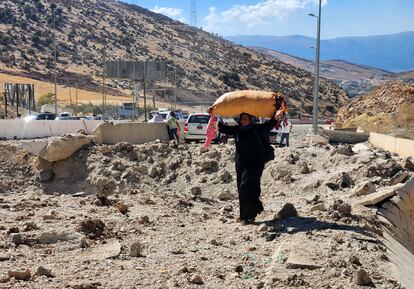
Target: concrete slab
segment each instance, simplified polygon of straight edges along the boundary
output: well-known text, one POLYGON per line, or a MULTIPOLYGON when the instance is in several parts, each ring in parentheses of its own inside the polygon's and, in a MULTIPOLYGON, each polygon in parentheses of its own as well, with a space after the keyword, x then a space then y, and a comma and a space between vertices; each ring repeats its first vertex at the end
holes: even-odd
POLYGON ((95 136, 76 133, 68 135, 65 135, 61 137, 54 137, 46 139, 35 140, 22 142, 17 145, 17 147, 38 156, 43 159, 49 162, 55 162, 61 160, 67 159, 82 147, 95 141, 95 136))
POLYGON ((286 262, 287 267, 293 269, 306 269, 313 270, 318 269, 322 267, 322 265, 318 264, 316 260, 314 260, 307 256, 304 256, 301 251, 301 253, 296 252, 292 252, 289 256, 286 262))
POLYGON ((359 143, 357 144, 352 147, 352 151, 355 153, 358 153, 362 151, 368 151, 372 149, 367 145, 363 143, 359 143))
POLYGON ((44 140, 39 140, 25 141, 18 144, 17 146, 22 149, 32 154, 39 155, 44 152, 44 151, 47 146, 48 142, 45 138, 44 140))
POLYGON ((403 186, 402 184, 398 184, 393 186, 382 188, 378 191, 374 193, 358 198, 353 202, 354 205, 359 204, 357 205, 371 206, 375 205, 397 194, 398 189, 403 186))

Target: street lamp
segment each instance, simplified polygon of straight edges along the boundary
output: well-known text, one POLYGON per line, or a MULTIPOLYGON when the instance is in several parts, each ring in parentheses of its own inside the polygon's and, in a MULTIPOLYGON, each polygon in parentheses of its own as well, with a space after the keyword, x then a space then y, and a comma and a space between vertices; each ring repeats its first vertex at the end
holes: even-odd
POLYGON ((308 14, 309 16, 317 18, 317 44, 316 51, 315 70, 315 74, 313 98, 313 116, 312 120, 313 124, 313 132, 315 135, 318 134, 318 122, 317 115, 318 111, 319 89, 319 83, 320 85, 319 76, 320 54, 320 37, 321 15, 321 4, 322 0, 319 0, 319 16, 314 15, 316 14, 310 13, 308 14))

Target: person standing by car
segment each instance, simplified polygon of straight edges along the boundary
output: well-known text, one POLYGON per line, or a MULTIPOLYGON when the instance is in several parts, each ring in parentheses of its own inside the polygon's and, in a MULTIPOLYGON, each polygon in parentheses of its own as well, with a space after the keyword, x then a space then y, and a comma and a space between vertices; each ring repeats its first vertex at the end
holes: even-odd
POLYGON ((176 117, 175 113, 172 111, 171 111, 168 116, 166 122, 166 124, 170 141, 175 140, 178 142, 180 141, 179 134, 178 136, 178 131, 180 128, 180 126, 176 117))
POLYGON ((283 147, 283 141, 286 140, 286 146, 289 147, 289 135, 291 131, 292 127, 292 124, 288 118, 286 114, 284 114, 280 125, 282 133, 282 134, 280 142, 280 147, 283 147))
POLYGON ((161 114, 157 112, 150 121, 151 122, 157 123, 161 123, 163 122, 163 118, 161 114))
POLYGON ((269 133, 276 123, 276 119, 280 118, 282 112, 278 112, 268 121, 262 124, 255 124, 255 117, 245 113, 240 114, 238 121, 238 125, 234 126, 225 125, 221 120, 219 123, 219 132, 227 135, 231 135, 235 136, 236 146, 236 155, 235 159, 237 178, 237 186, 239 198, 240 212, 240 216, 239 220, 245 224, 253 223, 257 215, 261 213, 264 209, 260 197, 261 192, 260 181, 264 166, 268 159, 268 151, 266 145, 273 151, 268 142, 264 140, 269 137, 269 133))

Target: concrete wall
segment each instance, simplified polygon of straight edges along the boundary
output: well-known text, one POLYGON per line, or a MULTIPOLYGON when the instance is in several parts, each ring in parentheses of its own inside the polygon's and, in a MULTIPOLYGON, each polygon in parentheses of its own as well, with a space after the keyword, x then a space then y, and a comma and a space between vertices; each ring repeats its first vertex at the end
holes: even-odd
MULTIPOLYGON (((105 144, 114 144, 120 142, 127 142, 135 144, 141 144, 157 140, 165 141, 169 141, 168 135, 165 123, 121 123, 117 124, 107 123, 103 123, 92 132, 97 135, 99 139, 99 141, 105 144)), ((181 128, 184 129, 184 124, 180 123, 181 128)))
POLYGON ((12 139, 15 138, 21 139, 34 138, 38 138, 62 135, 75 132, 81 129, 85 130, 89 134, 98 126, 101 121, 95 120, 72 120, 68 121, 64 120, 60 121, 43 120, 29 121, 27 122, 23 119, 19 119, 15 120, 0 120, 0 138, 12 139))
POLYGON ((402 157, 408 157, 410 156, 414 157, 414 140, 393 137, 387 135, 379 134, 371 132, 370 135, 370 143, 385 150, 389 151, 393 153, 396 153, 402 157))

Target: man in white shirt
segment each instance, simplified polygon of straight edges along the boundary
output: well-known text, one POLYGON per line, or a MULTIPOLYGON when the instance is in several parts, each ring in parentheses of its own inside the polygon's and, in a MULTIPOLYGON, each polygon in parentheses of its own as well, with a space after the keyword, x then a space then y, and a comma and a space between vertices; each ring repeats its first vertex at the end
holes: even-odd
POLYGON ((287 116, 285 114, 284 118, 283 118, 280 127, 281 125, 282 137, 281 135, 280 147, 284 146, 283 145, 283 142, 286 138, 286 146, 289 147, 289 133, 290 133, 292 128, 292 124, 289 120, 287 116))

